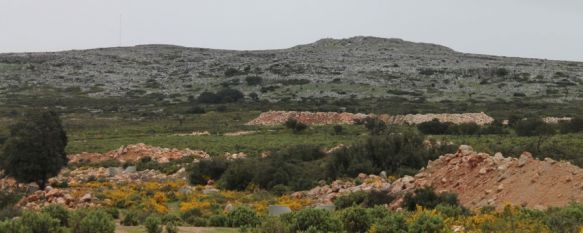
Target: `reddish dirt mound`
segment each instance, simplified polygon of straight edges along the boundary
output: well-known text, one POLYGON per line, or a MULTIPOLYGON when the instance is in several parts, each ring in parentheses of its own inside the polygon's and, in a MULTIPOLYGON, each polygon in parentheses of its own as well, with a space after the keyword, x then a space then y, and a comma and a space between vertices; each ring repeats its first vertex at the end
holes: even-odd
POLYGON ((543 161, 533 159, 530 153, 524 152, 519 159, 504 157, 499 153, 493 156, 483 153, 476 153, 468 146, 461 146, 459 151, 455 154, 447 154, 428 164, 427 168, 415 176, 415 183, 417 187, 424 186, 432 186, 438 191, 444 191, 457 193, 462 204, 467 207, 474 208, 490 205, 501 207, 506 204, 520 205, 535 208, 544 208, 552 206, 562 206, 574 201, 583 202, 583 169, 566 162, 558 162, 547 158, 543 161))
POLYGON ((277 125, 285 123, 290 118, 296 119, 303 123, 313 125, 336 124, 353 124, 354 120, 366 118, 369 115, 363 114, 344 113, 328 112, 306 112, 284 111, 271 111, 262 113, 255 119, 247 123, 249 125, 277 125))
POLYGON ((209 158, 209 155, 205 151, 187 149, 183 150, 156 147, 138 143, 140 144, 129 145, 120 147, 119 149, 110 151, 103 154, 97 153, 90 153, 84 152, 79 154, 69 155, 70 163, 75 163, 83 161, 90 162, 98 162, 113 159, 123 162, 130 161, 136 161, 143 157, 148 156, 161 163, 164 163, 174 159, 179 159, 183 157, 190 156, 201 159, 209 158))
POLYGON ((437 119, 442 122, 450 122, 455 124, 468 123, 476 123, 479 125, 489 124, 495 120, 484 113, 439 114, 419 114, 397 115, 391 115, 383 114, 377 116, 373 114, 362 114, 327 112, 305 112, 283 111, 270 111, 259 114, 260 116, 246 124, 251 125, 277 125, 282 124, 290 118, 296 119, 306 124, 313 125, 338 124, 353 124, 356 120, 360 120, 370 116, 371 117, 377 117, 389 124, 417 124, 437 119))

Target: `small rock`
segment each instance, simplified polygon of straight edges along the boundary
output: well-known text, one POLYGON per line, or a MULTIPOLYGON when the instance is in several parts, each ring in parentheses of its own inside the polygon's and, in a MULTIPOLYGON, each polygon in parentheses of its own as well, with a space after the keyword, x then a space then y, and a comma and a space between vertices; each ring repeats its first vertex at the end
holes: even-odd
POLYGON ((91 194, 89 193, 86 194, 79 199, 80 202, 90 202, 92 198, 91 194))
POLYGON ((459 153, 464 156, 469 155, 473 153, 474 153, 474 151, 472 147, 468 145, 460 145, 458 149, 458 153, 459 153))
POLYGON ((531 160, 533 159, 532 154, 529 152, 523 152, 518 160, 518 166, 521 167, 523 166, 531 160))

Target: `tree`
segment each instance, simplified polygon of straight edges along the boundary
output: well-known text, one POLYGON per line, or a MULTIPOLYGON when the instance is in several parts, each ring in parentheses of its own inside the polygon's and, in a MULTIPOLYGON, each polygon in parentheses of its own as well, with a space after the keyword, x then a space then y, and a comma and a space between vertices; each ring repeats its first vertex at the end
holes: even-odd
POLYGON ((56 113, 52 111, 43 111, 43 112, 27 114, 22 120, 11 127, 10 132, 10 136, 4 145, 2 153, 0 156, 0 166, 4 171, 6 175, 14 178, 18 181, 24 183, 35 182, 42 191, 45 187, 49 178, 55 176, 68 162, 65 151, 67 143, 67 138, 66 133, 63 128, 60 119, 56 113))
POLYGON ((289 118, 285 123, 285 126, 290 129, 292 129, 294 133, 298 133, 306 129, 307 127, 307 125, 298 120, 293 118, 289 118))

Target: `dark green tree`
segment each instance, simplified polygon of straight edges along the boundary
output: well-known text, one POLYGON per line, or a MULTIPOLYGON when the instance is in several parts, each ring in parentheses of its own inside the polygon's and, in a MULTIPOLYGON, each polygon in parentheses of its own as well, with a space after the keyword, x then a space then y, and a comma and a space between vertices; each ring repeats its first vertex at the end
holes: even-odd
POLYGON ((67 138, 66 133, 63 128, 60 119, 56 113, 52 111, 44 111, 40 112, 27 114, 22 120, 10 127, 10 135, 3 147, 0 156, 0 166, 4 171, 6 175, 15 178, 17 181, 26 183, 33 182, 37 183, 40 189, 44 190, 47 184, 48 179, 58 174, 61 169, 67 164, 68 160, 65 152, 65 148, 67 144, 67 138))

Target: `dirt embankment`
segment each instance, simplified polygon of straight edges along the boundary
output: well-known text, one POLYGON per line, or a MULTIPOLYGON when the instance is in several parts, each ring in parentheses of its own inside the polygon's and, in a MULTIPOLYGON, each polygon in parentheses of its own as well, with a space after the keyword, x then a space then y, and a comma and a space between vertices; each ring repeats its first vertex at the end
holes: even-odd
POLYGON ((380 114, 382 115, 355 113, 317 112, 305 112, 283 111, 270 111, 262 113, 255 119, 247 123, 249 125, 277 125, 285 123, 288 119, 292 118, 309 125, 343 124, 353 124, 357 121, 369 117, 377 117, 385 122, 389 124, 417 124, 437 119, 442 122, 450 122, 455 124, 468 123, 474 123, 481 125, 492 123, 494 120, 493 118, 484 113, 439 114, 418 114, 396 115, 380 114))
POLYGON ((205 151, 187 149, 181 150, 173 148, 164 148, 146 145, 142 143, 137 144, 122 146, 119 149, 110 151, 102 154, 100 153, 92 153, 84 152, 79 154, 69 155, 69 163, 88 162, 92 163, 114 159, 121 162, 132 161, 136 161, 143 157, 147 156, 160 163, 165 163, 175 159, 179 159, 183 157, 190 156, 200 159, 205 159, 210 157, 205 151))

